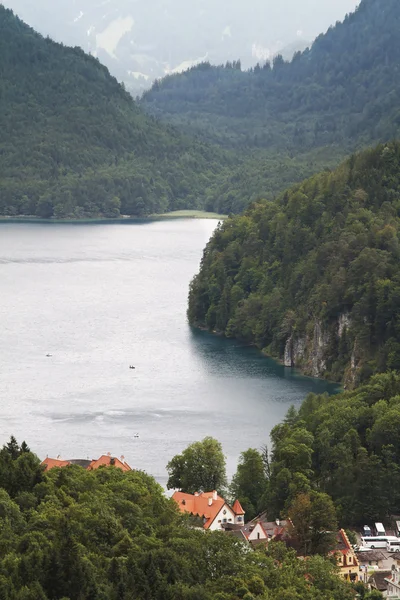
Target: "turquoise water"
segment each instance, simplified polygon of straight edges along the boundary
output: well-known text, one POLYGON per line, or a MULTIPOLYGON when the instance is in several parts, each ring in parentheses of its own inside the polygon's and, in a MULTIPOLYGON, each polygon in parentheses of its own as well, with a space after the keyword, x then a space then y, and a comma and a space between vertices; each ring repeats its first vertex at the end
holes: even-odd
POLYGON ((148 471, 162 483, 166 481, 165 466, 169 459, 191 442, 210 434, 222 442, 230 476, 234 470, 239 453, 249 447, 258 448, 267 443, 271 428, 281 420, 292 403, 299 404, 309 391, 334 393, 336 385, 307 378, 264 357, 255 349, 190 328, 186 320, 188 283, 198 268, 204 246, 216 225, 216 221, 183 219, 122 224, 0 224, 1 319, 2 327, 0 354, 2 402, 0 418, 1 444, 13 433, 20 441, 24 438, 40 457, 60 455, 64 458, 91 458, 107 452, 124 456, 131 466, 148 471))

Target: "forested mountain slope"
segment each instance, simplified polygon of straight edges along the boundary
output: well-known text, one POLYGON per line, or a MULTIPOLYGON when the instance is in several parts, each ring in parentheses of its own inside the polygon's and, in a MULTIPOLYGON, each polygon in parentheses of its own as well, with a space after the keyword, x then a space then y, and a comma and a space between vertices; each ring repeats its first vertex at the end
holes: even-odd
POLYGON ((0 214, 35 214, 42 217, 57 216, 117 216, 119 212, 140 215, 176 208, 201 208, 204 202, 205 190, 221 169, 221 153, 195 141, 187 139, 175 130, 148 117, 100 63, 77 48, 68 48, 41 37, 0 4, 0 214))
POLYGON ((259 147, 303 150, 330 144, 338 144, 345 149, 357 143, 368 143, 390 138, 400 131, 400 40, 398 34, 400 23, 400 3, 396 0, 362 0, 357 10, 316 39, 312 47, 302 53, 298 52, 290 63, 277 56, 272 66, 268 63, 261 68, 242 72, 239 61, 218 67, 204 63, 182 74, 169 76, 158 82, 143 96, 143 103, 155 113, 181 123, 191 124, 204 132, 205 137, 213 137, 228 145, 245 145, 259 147))
POLYGON ((272 197, 290 185, 326 168, 337 166, 351 152, 381 141, 388 141, 400 134, 400 3, 396 0, 363 0, 357 10, 316 39, 311 48, 302 53, 297 53, 291 62, 284 62, 281 57, 254 70, 242 71, 240 61, 217 67, 204 63, 180 75, 172 75, 155 83, 152 89, 143 96, 142 104, 150 113, 179 126, 186 132, 196 132, 204 139, 236 150, 247 160, 210 198, 212 203, 218 202, 224 212, 236 212, 252 201, 272 197))
POLYGON ((200 272, 191 283, 188 314, 190 322, 254 343, 271 354, 284 360, 286 366, 299 366, 308 374, 346 381, 351 386, 376 372, 400 368, 400 240, 400 143, 393 142, 353 156, 335 171, 316 175, 282 194, 278 200, 256 203, 242 216, 233 217, 221 224, 205 249, 200 272))

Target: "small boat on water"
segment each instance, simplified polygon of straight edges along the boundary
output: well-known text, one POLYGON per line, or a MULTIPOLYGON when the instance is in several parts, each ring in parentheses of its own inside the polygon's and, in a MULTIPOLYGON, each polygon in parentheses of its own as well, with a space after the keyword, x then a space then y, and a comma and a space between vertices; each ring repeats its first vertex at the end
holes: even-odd
POLYGON ((129 368, 131 369, 135 369, 135 366, 130 365, 129 368))
POLYGON ((46 353, 46 357, 52 357, 52 354, 48 353, 47 355, 46 353))

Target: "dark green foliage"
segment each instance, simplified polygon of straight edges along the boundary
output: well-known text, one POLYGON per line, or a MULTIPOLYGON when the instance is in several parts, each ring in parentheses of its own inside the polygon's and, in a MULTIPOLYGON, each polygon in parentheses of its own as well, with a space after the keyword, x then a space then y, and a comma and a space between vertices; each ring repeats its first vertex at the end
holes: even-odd
POLYGON ((398 0, 363 0, 354 13, 318 37, 310 49, 296 54, 289 64, 277 56, 272 67, 269 63, 249 71, 236 70, 231 64, 218 66, 203 63, 182 74, 171 75, 158 82, 143 97, 142 103, 149 112, 205 139, 235 150, 247 160, 231 176, 229 190, 220 185, 219 201, 225 212, 237 212, 238 207, 245 207, 247 202, 271 197, 289 185, 338 162, 352 151, 380 141, 389 141, 400 134, 400 39, 398 33, 400 26, 400 5, 398 0))
POLYGON ((186 493, 192 494, 196 492, 207 491, 215 491, 222 493, 227 482, 226 473, 226 465, 224 456, 221 445, 218 441, 210 437, 206 437, 200 442, 195 442, 191 444, 179 455, 174 456, 168 464, 167 469, 169 476, 167 485, 168 489, 178 489, 186 493))
POLYGON ((78 48, 68 48, 40 36, 0 4, 0 214, 9 216, 28 215, 49 218, 104 216, 110 218, 118 217, 120 213, 140 216, 172 209, 203 207, 208 197, 207 188, 221 170, 221 161, 229 162, 218 150, 184 137, 173 128, 161 124, 143 112, 124 89, 98 61, 78 48))
MULTIPOLYGON (((369 382, 353 391, 330 397, 309 395, 300 408, 297 414, 274 428, 271 434, 272 448, 269 479, 264 497, 265 508, 275 515, 291 513, 299 495, 305 497, 312 489, 328 494, 334 501, 341 525, 360 525, 370 522, 385 520, 390 514, 398 514, 400 507, 400 440, 397 426, 400 416, 400 376, 396 371, 374 376, 369 382)), ((329 513, 325 506, 323 513, 329 513)))
MULTIPOLYGON (((399 270, 400 190, 400 144, 394 142, 353 156, 335 171, 322 173, 287 191, 275 201, 255 203, 243 216, 230 218, 219 226, 205 250, 200 272, 191 283, 188 314, 190 322, 254 343, 274 356, 284 358, 287 365, 295 364, 311 375, 324 375, 337 381, 343 379, 350 385, 365 380, 373 373, 400 368, 400 274, 399 270)), ((381 438, 376 432, 377 445, 381 438)))
MULTIPOLYGON (((274 544, 268 552, 262 549, 256 552, 249 551, 242 543, 220 532, 204 532, 188 528, 187 522, 180 514, 174 501, 165 497, 159 485, 149 476, 141 472, 124 472, 112 467, 89 471, 75 465, 61 469, 54 468, 25 491, 36 501, 29 507, 22 505, 4 489, 0 489, 0 598, 4 600, 235 600, 242 598, 261 600, 280 600, 284 597, 308 600, 352 600, 352 588, 338 578, 332 564, 317 556, 304 563, 280 544, 274 544)), ((7 452, 15 465, 28 451, 21 454, 13 440, 13 458, 9 451, 10 445, 3 449, 0 463, 7 452)), ((37 458, 32 455, 34 464, 38 464, 37 458)))
POLYGON ((337 521, 335 508, 331 498, 326 494, 313 491, 312 492, 299 494, 292 502, 287 511, 289 517, 292 524, 291 531, 291 535, 296 541, 301 555, 305 556, 314 554, 327 555, 335 548, 336 543, 337 521))
POLYGON ((230 487, 230 494, 233 501, 238 498, 245 512, 245 517, 246 521, 252 520, 260 511, 260 502, 266 487, 266 480, 265 469, 262 455, 256 450, 251 448, 246 451, 241 453, 236 473, 233 477, 230 487))

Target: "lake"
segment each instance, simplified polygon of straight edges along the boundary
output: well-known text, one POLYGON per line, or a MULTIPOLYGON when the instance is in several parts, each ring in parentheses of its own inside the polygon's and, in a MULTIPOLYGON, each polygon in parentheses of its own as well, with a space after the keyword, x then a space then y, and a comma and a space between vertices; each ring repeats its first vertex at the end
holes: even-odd
POLYGON ((263 356, 255 349, 189 327, 186 318, 188 283, 198 269, 203 249, 217 223, 213 220, 178 219, 149 222, 102 224, 42 224, 0 223, 1 318, 0 373, 2 408, 0 415, 0 442, 4 443, 13 433, 21 443, 24 438, 39 457, 92 458, 109 451, 116 456, 124 455, 130 466, 150 472, 165 486, 167 461, 191 443, 210 434, 222 442, 227 459, 228 474, 232 476, 240 452, 250 447, 259 448, 268 442, 270 429, 281 421, 290 405, 300 403, 308 392, 335 392, 335 385, 305 377, 263 356))

